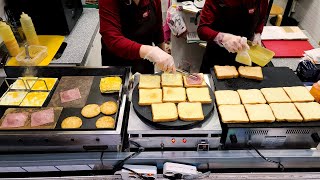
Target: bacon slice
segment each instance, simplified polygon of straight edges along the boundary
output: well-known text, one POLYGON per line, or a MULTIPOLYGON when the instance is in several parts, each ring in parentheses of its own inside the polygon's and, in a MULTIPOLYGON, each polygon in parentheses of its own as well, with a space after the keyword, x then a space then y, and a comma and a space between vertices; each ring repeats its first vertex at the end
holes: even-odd
POLYGON ((66 91, 60 92, 60 95, 61 103, 64 103, 76 100, 81 98, 81 96, 79 88, 73 88, 75 89, 71 89, 66 91))
POLYGON ((25 124, 28 118, 28 113, 9 113, 11 114, 7 114, 4 119, 1 125, 2 128, 12 128, 23 127, 25 124))
POLYGON ((49 109, 40 111, 32 113, 31 116, 31 127, 34 127, 43 125, 48 124, 54 122, 54 109, 52 108, 49 109))

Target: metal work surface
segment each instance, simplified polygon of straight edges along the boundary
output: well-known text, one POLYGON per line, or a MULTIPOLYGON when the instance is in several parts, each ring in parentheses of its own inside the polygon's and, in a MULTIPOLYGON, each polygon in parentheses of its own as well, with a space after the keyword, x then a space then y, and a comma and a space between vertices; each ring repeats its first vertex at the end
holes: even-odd
POLYGON ((99 24, 99 18, 98 9, 90 8, 84 8, 83 13, 79 19, 79 20, 70 34, 70 35, 66 36, 65 42, 69 43, 68 44, 65 50, 60 58, 51 62, 50 65, 71 65, 75 66, 84 65, 88 55, 91 48, 92 43, 98 30, 99 24))

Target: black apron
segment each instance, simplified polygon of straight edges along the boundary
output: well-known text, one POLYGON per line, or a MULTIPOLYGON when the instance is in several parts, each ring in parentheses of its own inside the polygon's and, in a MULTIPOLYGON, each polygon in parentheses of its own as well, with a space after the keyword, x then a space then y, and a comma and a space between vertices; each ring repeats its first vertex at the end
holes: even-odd
MULTIPOLYGON (((256 4, 248 5, 248 7, 243 6, 235 7, 229 7, 224 4, 223 0, 220 0, 219 6, 220 16, 217 21, 212 24, 212 29, 216 30, 216 31, 228 33, 248 38, 250 41, 254 35, 254 33, 259 21, 260 7, 260 0, 256 0, 256 4), (254 11, 252 14, 248 13, 254 9, 254 11)), ((200 70, 200 72, 206 73, 210 73, 210 69, 215 65, 229 65, 240 66, 241 64, 235 61, 236 53, 229 53, 225 48, 220 46, 214 42, 208 42, 207 45, 206 50, 203 57, 203 61, 200 70)))
MULTIPOLYGON (((148 9, 144 9, 138 13, 140 17, 136 17, 136 13, 137 7, 133 6, 137 6, 133 1, 131 5, 127 5, 120 0, 120 17, 122 28, 122 32, 125 37, 131 40, 144 45, 152 45, 154 39, 153 36, 154 29, 157 22, 155 9, 153 0, 150 0, 150 5, 146 7, 148 9), (144 12, 149 11, 149 17, 143 20, 139 20, 144 12), (132 29, 133 26, 135 30, 134 32, 130 32, 129 29, 132 29)), ((133 60, 129 60, 121 58, 113 54, 107 47, 101 39, 102 45, 101 55, 102 57, 102 66, 131 66, 132 68, 131 70, 133 73, 138 72, 148 74, 154 73, 154 67, 153 63, 152 63, 147 60, 139 59, 133 60)))

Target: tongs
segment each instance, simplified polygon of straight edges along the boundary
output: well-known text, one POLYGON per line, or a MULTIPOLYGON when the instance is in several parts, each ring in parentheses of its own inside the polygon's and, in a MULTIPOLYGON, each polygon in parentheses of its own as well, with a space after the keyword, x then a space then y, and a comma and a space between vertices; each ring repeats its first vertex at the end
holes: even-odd
POLYGON ((176 69, 176 71, 181 73, 191 78, 192 79, 198 79, 198 76, 195 75, 184 70, 180 69, 176 69))

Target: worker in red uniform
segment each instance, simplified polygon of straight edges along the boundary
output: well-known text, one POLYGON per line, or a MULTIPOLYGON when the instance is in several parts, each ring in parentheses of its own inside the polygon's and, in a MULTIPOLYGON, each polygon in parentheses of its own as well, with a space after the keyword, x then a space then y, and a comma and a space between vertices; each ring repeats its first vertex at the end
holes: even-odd
POLYGON ((252 41, 254 45, 261 44, 261 35, 264 25, 268 7, 268 0, 206 0, 205 4, 201 12, 201 16, 198 30, 198 34, 201 40, 207 41, 207 45, 200 71, 208 74, 210 70, 214 65, 241 65, 235 61, 236 53, 248 48, 247 39, 252 41))
POLYGON ((161 70, 170 72, 175 70, 174 60, 172 56, 165 52, 163 29, 162 28, 162 21, 161 0, 99 0, 100 30, 102 37, 102 49, 101 53, 102 57, 102 66, 132 66, 132 72, 149 73, 154 73, 154 68, 153 64, 161 70), (156 46, 152 46, 153 42, 156 46))

